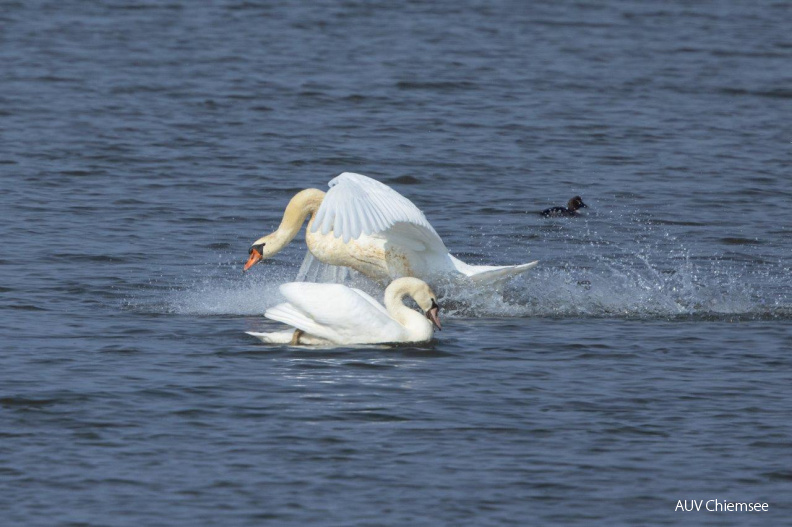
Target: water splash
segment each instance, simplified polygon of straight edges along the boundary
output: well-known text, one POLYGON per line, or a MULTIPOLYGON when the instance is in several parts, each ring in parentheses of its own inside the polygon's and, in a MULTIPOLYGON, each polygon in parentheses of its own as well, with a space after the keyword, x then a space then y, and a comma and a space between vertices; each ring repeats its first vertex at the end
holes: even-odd
MULTIPOLYGON (((582 317, 661 318, 689 315, 707 316, 738 315, 761 317, 786 317, 792 314, 792 310, 782 297, 767 298, 754 286, 744 280, 744 275, 723 270, 716 261, 705 265, 696 265, 687 258, 676 267, 661 266, 636 256, 638 265, 632 267, 626 262, 603 262, 602 266, 593 268, 572 266, 537 268, 497 291, 451 288, 444 293, 442 300, 445 317, 582 317)), ((281 273, 247 277, 208 278, 169 292, 165 304, 166 312, 195 315, 262 315, 266 309, 283 300, 278 291, 278 285, 293 280, 295 273, 281 273)), ((367 283, 352 283, 378 298, 382 297, 382 289, 367 283)))
POLYGON ((457 298, 464 300, 455 309, 455 314, 463 316, 518 316, 649 318, 663 318, 687 315, 715 316, 722 315, 755 315, 770 314, 766 307, 757 301, 757 294, 733 275, 719 271, 707 272, 687 261, 674 268, 660 267, 653 263, 639 259, 640 266, 630 267, 623 262, 605 262, 594 268, 569 265, 558 268, 539 268, 505 287, 502 295, 484 295, 480 292, 472 294, 459 291, 457 298))
MULTIPOLYGON (((633 220, 613 227, 603 223, 605 235, 588 224, 583 228, 550 227, 540 231, 540 239, 534 244, 547 246, 554 259, 542 261, 538 267, 495 290, 476 290, 460 287, 446 287, 441 297, 445 317, 606 317, 621 318, 726 317, 792 317, 792 304, 787 280, 790 270, 780 262, 744 261, 715 256, 693 256, 677 235, 660 229, 652 221, 633 220)), ((170 291, 165 300, 165 310, 172 313, 196 315, 262 315, 266 309, 283 300, 277 289, 280 284, 294 280, 299 270, 304 276, 306 265, 298 266, 269 267, 242 277, 236 268, 217 269, 215 275, 170 291)), ((383 288, 368 281, 351 277, 346 283, 365 290, 377 298, 382 298, 383 288)), ((496 254, 502 252, 498 247, 487 247, 485 252, 496 254)))
POLYGON ((204 278, 191 284, 169 291, 166 296, 164 306, 166 312, 178 314, 195 315, 263 315, 267 308, 284 301, 278 290, 279 285, 294 280, 294 273, 266 273, 250 276, 241 276, 238 271, 230 276, 217 276, 204 278))

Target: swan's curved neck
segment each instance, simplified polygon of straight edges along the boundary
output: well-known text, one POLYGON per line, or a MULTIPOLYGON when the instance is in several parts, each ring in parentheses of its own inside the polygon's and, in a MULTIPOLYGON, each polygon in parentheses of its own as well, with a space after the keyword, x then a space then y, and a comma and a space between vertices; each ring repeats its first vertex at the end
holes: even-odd
POLYGON ((384 300, 385 306, 389 314, 412 334, 415 340, 426 340, 430 339, 433 333, 432 325, 425 317, 414 310, 407 307, 404 303, 404 296, 412 296, 412 292, 411 288, 394 282, 390 286, 386 288, 384 300))
POLYGON ((315 214, 324 199, 325 192, 317 189, 305 189, 296 194, 290 201, 286 208, 281 222, 278 228, 273 234, 275 247, 272 248, 275 250, 279 250, 290 242, 297 234, 301 228, 307 216, 315 214))

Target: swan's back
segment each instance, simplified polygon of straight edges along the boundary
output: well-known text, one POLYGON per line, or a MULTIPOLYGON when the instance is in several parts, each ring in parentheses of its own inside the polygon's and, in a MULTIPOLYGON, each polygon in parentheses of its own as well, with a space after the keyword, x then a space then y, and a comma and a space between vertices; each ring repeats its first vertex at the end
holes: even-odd
POLYGON ((294 282, 281 285, 279 289, 288 302, 268 309, 265 314, 267 318, 283 322, 308 333, 338 343, 393 342, 401 340, 405 329, 390 316, 382 305, 362 291, 337 284, 302 283, 294 282))

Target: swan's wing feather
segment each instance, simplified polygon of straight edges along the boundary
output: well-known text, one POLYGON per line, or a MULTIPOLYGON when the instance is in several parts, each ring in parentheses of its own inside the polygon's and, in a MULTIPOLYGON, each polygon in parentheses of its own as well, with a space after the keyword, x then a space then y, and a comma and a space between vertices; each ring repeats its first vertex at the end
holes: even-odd
POLYGON ((294 310, 303 316, 298 318, 292 313, 288 314, 290 321, 281 320, 311 334, 340 343, 353 341, 368 336, 375 338, 384 333, 391 334, 395 331, 401 331, 402 327, 372 298, 361 291, 338 284, 306 283, 288 283, 280 286, 280 291, 294 310))
POLYGON ((337 340, 338 335, 332 327, 323 326, 312 319, 293 305, 288 303, 282 303, 266 310, 264 317, 281 322, 312 335, 333 341, 337 340))
POLYGON ((444 255, 448 253, 447 248, 439 237, 434 231, 430 232, 420 226, 413 224, 400 222, 395 224, 386 230, 382 235, 387 240, 387 244, 391 246, 398 246, 414 252, 421 253, 430 252, 444 255))
POLYGON ((433 238, 433 243, 443 245, 442 241, 422 212, 408 199, 386 185, 371 178, 359 174, 344 172, 329 182, 330 189, 325 196, 317 212, 311 228, 313 232, 320 231, 323 235, 332 231, 335 237, 342 237, 345 243, 360 236, 384 232, 395 225, 401 223, 411 225, 420 230, 423 238, 433 238))
POLYGON ((361 290, 357 288, 350 288, 372 306, 390 319, 392 318, 383 305, 378 302, 372 297, 368 294, 361 290))

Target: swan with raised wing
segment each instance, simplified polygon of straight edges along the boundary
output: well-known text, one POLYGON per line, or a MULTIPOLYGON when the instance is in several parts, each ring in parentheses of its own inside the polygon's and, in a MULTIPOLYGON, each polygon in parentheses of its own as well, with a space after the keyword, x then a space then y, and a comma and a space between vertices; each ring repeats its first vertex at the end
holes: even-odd
POLYGON ((249 252, 250 256, 244 267, 245 271, 258 262, 279 252, 296 236, 308 216, 310 216, 306 230, 306 242, 309 252, 318 260, 330 265, 348 267, 382 283, 401 277, 416 277, 431 282, 437 279, 467 279, 480 284, 497 282, 520 274, 534 267, 539 261, 519 265, 501 266, 469 265, 451 255, 440 237, 421 211, 409 200, 383 183, 359 174, 344 172, 329 182, 330 190, 326 193, 317 189, 302 190, 289 201, 278 230, 254 241, 249 252))
POLYGON ((386 288, 384 297, 385 307, 363 291, 338 284, 295 282, 280 285, 280 291, 287 301, 265 311, 265 317, 292 326, 294 330, 266 333, 247 332, 266 343, 300 345, 329 345, 393 343, 408 342, 425 342, 432 339, 434 326, 440 329, 439 310, 435 294, 425 282, 416 278, 404 277, 394 281, 386 288), (425 315, 407 307, 403 302, 406 296, 411 297, 418 305, 425 315))

